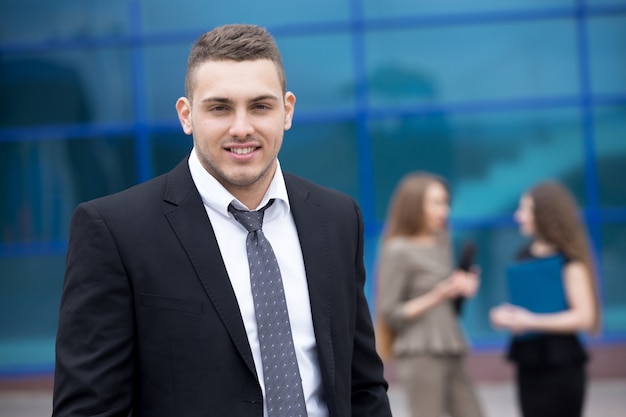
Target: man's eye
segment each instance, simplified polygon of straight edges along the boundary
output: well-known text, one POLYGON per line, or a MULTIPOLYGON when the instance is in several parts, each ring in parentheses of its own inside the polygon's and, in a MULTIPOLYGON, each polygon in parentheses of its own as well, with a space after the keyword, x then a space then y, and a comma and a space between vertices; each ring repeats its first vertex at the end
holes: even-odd
POLYGON ((259 103, 254 106, 255 109, 260 110, 269 110, 270 108, 271 107, 265 104, 259 103))

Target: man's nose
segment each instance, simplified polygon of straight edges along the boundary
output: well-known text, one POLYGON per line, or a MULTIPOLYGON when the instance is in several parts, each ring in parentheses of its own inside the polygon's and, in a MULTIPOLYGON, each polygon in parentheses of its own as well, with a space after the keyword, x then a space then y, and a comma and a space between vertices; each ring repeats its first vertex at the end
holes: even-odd
POLYGON ((247 137, 253 134, 254 130, 253 126, 251 122, 250 117, 245 111, 236 113, 231 126, 230 130, 230 134, 232 137, 243 138, 247 137))

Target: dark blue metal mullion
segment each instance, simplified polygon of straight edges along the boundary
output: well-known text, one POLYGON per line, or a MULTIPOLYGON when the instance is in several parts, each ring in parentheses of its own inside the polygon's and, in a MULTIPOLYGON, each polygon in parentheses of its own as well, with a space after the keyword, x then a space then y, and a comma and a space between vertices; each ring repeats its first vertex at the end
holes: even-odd
POLYGON ((351 27, 353 58, 354 84, 356 100, 357 152, 360 204, 365 224, 366 234, 371 234, 371 226, 376 222, 375 195, 373 188, 374 176, 372 145, 368 127, 368 103, 367 76, 365 52, 365 43, 363 27, 363 9, 362 0, 350 0, 351 14, 351 27))
POLYGON ((602 265, 600 261, 602 250, 602 244, 600 212, 599 185, 595 144, 595 138, 591 81, 590 66, 590 59, 588 43, 587 18, 585 0, 577 0, 576 32, 577 40, 582 123, 583 135, 584 172, 586 203, 586 219, 592 245, 592 249, 598 274, 598 286, 602 289, 602 265))
POLYGON ((147 112, 145 80, 144 61, 143 57, 144 51, 143 45, 140 41, 141 37, 141 0, 129 0, 129 16, 130 32, 132 41, 131 46, 132 95, 134 115, 134 136, 137 183, 147 181, 151 176, 150 151, 149 140, 149 132, 147 124, 147 112))
MULTIPOLYGON (((365 41, 365 34, 363 28, 363 9, 362 0, 350 0, 351 16, 352 61, 353 65, 356 113, 357 139, 357 157, 360 205, 363 217, 366 237, 376 236, 376 202, 374 188, 374 173, 372 145, 368 127, 368 84, 366 64, 365 41)), ((364 293, 374 308, 376 276, 373 272, 375 261, 372 265, 365 259, 368 278, 365 282, 364 293)))

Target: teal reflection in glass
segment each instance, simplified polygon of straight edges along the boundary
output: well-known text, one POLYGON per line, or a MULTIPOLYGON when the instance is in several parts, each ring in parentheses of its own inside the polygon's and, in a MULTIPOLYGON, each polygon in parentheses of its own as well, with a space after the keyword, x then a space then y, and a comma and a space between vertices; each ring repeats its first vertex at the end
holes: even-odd
POLYGON ((179 133, 167 133, 153 134, 150 139, 151 160, 152 172, 153 177, 166 173, 172 169, 185 158, 187 157, 193 147, 192 138, 184 134, 181 128, 179 133))
POLYGON ((447 178, 455 191, 452 201, 454 215, 464 218, 476 218, 507 215, 512 213, 522 192, 536 182, 549 178, 561 179, 574 193, 584 206, 584 169, 583 144, 579 112, 575 110, 537 110, 522 111, 454 114, 438 114, 387 118, 370 122, 374 160, 375 180, 374 184, 377 201, 377 218, 382 220, 392 191, 400 177, 409 171, 422 170, 435 172, 447 178))
POLYGON ((622 5, 626 4, 626 0, 585 0, 585 3, 589 6, 599 6, 618 5, 622 5))
POLYGON ((384 220, 391 195, 397 184, 406 173, 416 170, 422 170, 434 172, 450 179, 453 173, 453 152, 452 131, 445 115, 440 114, 425 116, 399 116, 370 121, 368 125, 372 144, 374 179, 373 187, 376 199, 376 218, 380 221, 384 220))
POLYGON ((65 255, 55 256, 7 258, 0 256, 0 268, 2 275, 0 282, 0 317, 6 318, 0 321, 0 372, 21 367, 28 369, 39 367, 47 371, 53 368, 54 360, 54 347, 65 263, 65 255))
POLYGON ((603 300, 603 332, 608 335, 614 332, 619 332, 623 334, 626 330, 626 280, 624 280, 624 271, 626 271, 626 259, 624 255, 626 252, 626 223, 609 223, 602 226, 602 243, 601 262, 603 275, 601 281, 602 285, 601 292, 603 300))
POLYGON ((574 0, 509 0, 505 1, 497 0, 448 0, 426 1, 388 0, 384 1, 376 0, 363 0, 365 12, 365 16, 372 18, 419 16, 444 13, 466 13, 479 12, 520 11, 550 9, 557 7, 574 7, 574 0))
POLYGON ((626 93, 626 15, 622 14, 616 16, 593 18, 588 21, 589 44, 592 87, 594 93, 626 93))
POLYGON ((57 0, 53 1, 39 0, 4 0, 2 4, 2 11, 0 15, 0 42, 53 42, 93 40, 102 37, 119 37, 128 34, 129 23, 128 0, 57 0))
POLYGON ((350 36, 342 34, 327 34, 315 36, 283 36, 277 37, 277 43, 282 53, 283 61, 287 77, 287 87, 297 96, 296 109, 296 118, 299 111, 306 110, 327 111, 351 109, 354 105, 354 82, 352 45, 350 36))
POLYGON ((596 108, 594 117, 595 133, 595 147, 601 207, 619 207, 626 208, 626 163, 626 106, 607 107, 596 108))
POLYGON ((403 30, 373 31, 366 34, 366 50, 369 100, 372 106, 381 107, 461 101, 540 97, 548 97, 558 95, 573 95, 578 93, 578 68, 574 20, 564 19, 480 25, 468 25, 420 28, 403 30))
POLYGON ((142 29, 147 33, 174 31, 196 31, 200 34, 216 26, 231 23, 250 23, 268 27, 282 25, 297 27, 301 24, 323 22, 346 19, 349 17, 350 1, 317 0, 301 2, 285 0, 270 0, 262 2, 254 2, 238 0, 233 0, 226 3, 209 2, 205 0, 186 0, 183 7, 178 3, 165 0, 152 0, 142 4, 142 29))
POLYGON ((283 170, 299 175, 321 185, 335 189, 351 195, 355 200, 359 200, 358 155, 356 137, 356 125, 351 122, 333 122, 306 123, 295 120, 294 125, 285 135, 279 158, 283 170))
POLYGON ((0 201, 0 230, 1 242, 12 243, 64 240, 68 238, 70 220, 75 208, 80 202, 122 190, 136 183, 133 142, 131 138, 109 138, 36 141, 28 142, 0 143, 0 193, 3 197, 0 201))
POLYGON ((133 118, 130 64, 130 57, 127 48, 87 48, 81 49, 22 54, 4 54, 0 59, 0 92, 0 127, 14 127, 56 124, 124 122, 133 118))
POLYGON ((187 59, 192 45, 176 43, 177 44, 162 44, 143 48, 144 64, 144 76, 141 81, 145 83, 146 89, 146 96, 147 116, 150 121, 160 122, 167 121, 178 121, 175 104, 179 97, 185 96, 185 89, 184 89, 187 59))

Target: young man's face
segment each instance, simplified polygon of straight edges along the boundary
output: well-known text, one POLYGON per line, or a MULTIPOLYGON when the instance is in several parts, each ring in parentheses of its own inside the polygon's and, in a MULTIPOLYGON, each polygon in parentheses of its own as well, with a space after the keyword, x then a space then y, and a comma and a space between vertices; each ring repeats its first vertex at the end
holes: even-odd
POLYGON ((193 134, 194 145, 198 156, 204 168, 228 190, 243 202, 253 196, 253 200, 258 202, 265 192, 276 169, 276 159, 282 144, 284 131, 291 127, 296 96, 289 92, 283 94, 277 70, 272 61, 263 59, 251 61, 206 61, 195 70, 195 86, 192 97, 179 99, 176 106, 185 134, 193 134))

